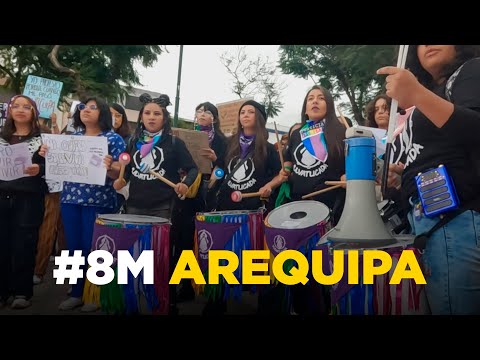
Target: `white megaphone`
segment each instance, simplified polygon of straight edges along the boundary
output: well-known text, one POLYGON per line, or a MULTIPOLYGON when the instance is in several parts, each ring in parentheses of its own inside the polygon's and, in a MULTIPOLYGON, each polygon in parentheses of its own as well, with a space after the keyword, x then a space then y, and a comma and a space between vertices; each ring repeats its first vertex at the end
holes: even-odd
POLYGON ((371 131, 364 129, 359 129, 352 127, 346 130, 345 149, 347 188, 344 209, 337 225, 326 235, 327 239, 334 243, 344 243, 346 247, 359 248, 372 248, 386 246, 397 242, 388 230, 382 219, 377 206, 375 188, 376 168, 376 158, 375 139, 371 131))

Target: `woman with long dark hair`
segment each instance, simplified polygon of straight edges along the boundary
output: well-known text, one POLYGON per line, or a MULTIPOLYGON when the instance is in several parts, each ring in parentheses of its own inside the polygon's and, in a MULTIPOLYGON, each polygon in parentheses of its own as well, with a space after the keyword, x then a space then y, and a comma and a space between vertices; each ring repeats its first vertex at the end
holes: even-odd
POLYGON ((224 178, 228 180, 222 182, 218 196, 217 210, 255 210, 260 208, 263 204, 259 197, 244 199, 240 202, 234 202, 231 198, 232 192, 237 191, 248 193, 260 192, 262 198, 270 198, 273 189, 270 183, 280 169, 279 155, 272 144, 268 142, 268 133, 266 129, 266 112, 264 106, 253 100, 248 100, 240 107, 237 132, 229 140, 225 157, 224 178), (240 161, 242 163, 233 174, 229 175, 240 161))
MULTIPOLYGON (((45 173, 45 159, 38 154, 41 144, 40 130, 38 118, 39 114, 35 101, 25 95, 17 95, 12 98, 8 106, 8 115, 0 136, 0 148, 5 150, 7 146, 23 143, 28 144, 28 150, 32 165, 23 168, 23 176, 13 180, 0 180, 0 227, 2 234, 0 238, 0 308, 4 306, 10 295, 14 297, 10 307, 16 309, 23 309, 31 305, 30 299, 33 295, 33 278, 35 263, 35 256, 40 226, 43 220, 44 208, 44 198, 47 188, 43 177, 45 173)), ((13 170, 22 170, 21 162, 26 159, 7 157, 4 167, 10 163, 18 163, 13 170)))
MULTIPOLYGON (((111 167, 112 161, 117 160, 119 156, 125 149, 125 144, 122 138, 112 131, 112 116, 108 105, 103 99, 96 97, 90 97, 78 105, 73 117, 73 126, 78 130, 72 135, 77 136, 91 136, 106 137, 108 145, 108 154, 104 159, 104 165, 107 169, 107 174, 104 185, 94 185, 64 181, 61 196, 61 216, 63 220, 67 246, 70 251, 81 250, 83 256, 87 257, 90 252, 95 221, 98 214, 112 213, 116 205, 116 195, 112 184, 116 174, 111 167)), ((71 310, 83 304, 82 299, 84 288, 86 268, 82 267, 85 275, 72 286, 72 290, 69 298, 61 303, 59 307, 60 310, 71 310)), ((98 307, 94 304, 85 304, 81 311, 95 311, 98 307)), ((43 144, 39 154, 46 156, 49 148, 43 144)))
POLYGON ((125 109, 120 105, 116 103, 110 104, 110 110, 112 115, 113 127, 112 125, 114 131, 121 136, 125 143, 128 144, 131 134, 130 127, 129 127, 127 115, 125 109))

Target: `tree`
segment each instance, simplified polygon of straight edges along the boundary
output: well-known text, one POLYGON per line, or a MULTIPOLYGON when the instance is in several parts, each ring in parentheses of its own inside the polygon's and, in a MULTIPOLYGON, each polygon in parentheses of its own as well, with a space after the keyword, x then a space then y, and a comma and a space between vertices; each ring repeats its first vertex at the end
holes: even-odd
POLYGON ((142 85, 133 64, 138 61, 145 67, 152 66, 162 52, 166 51, 165 47, 158 45, 124 45, 120 46, 104 45, 31 45, 0 45, 0 75, 8 77, 6 86, 18 93, 21 93, 26 81, 27 76, 31 74, 63 82, 62 96, 70 96, 78 98, 87 94, 91 94, 105 98, 108 102, 122 100, 133 85, 142 85))
POLYGON ((363 109, 370 100, 379 93, 383 91, 384 76, 376 75, 376 70, 382 66, 395 65, 398 46, 392 45, 281 45, 280 50, 280 67, 285 74, 290 74, 304 78, 310 77, 317 83, 331 91, 336 100, 344 94, 348 97, 350 106, 343 103, 339 105, 352 113, 357 123, 364 124, 363 109))
POLYGON ((284 104, 280 101, 281 93, 285 88, 284 83, 279 80, 276 66, 269 62, 268 58, 262 59, 260 55, 254 59, 248 58, 244 47, 238 47, 235 53, 230 54, 226 52, 222 54, 220 60, 234 80, 232 91, 241 98, 252 97, 259 94, 262 98, 261 102, 264 104, 268 118, 278 115, 284 104))

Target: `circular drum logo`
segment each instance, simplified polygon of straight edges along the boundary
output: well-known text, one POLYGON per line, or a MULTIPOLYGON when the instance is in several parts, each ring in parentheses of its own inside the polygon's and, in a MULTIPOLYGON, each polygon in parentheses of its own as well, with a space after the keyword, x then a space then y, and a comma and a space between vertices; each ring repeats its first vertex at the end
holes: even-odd
POLYGON ((279 253, 285 250, 286 250, 286 242, 285 238, 281 235, 277 235, 274 237, 273 244, 273 249, 277 252, 279 253))
POLYGON ((208 252, 211 248, 213 246, 213 242, 211 234, 207 230, 203 229, 198 232, 198 238, 199 254, 202 259, 207 259, 208 257, 208 252))

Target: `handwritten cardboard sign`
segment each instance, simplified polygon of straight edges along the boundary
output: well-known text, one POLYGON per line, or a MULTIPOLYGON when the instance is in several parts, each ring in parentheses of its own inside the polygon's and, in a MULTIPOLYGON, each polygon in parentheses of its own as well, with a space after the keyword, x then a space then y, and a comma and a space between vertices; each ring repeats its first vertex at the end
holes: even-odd
POLYGON ((106 175, 106 169, 103 163, 103 159, 108 153, 107 138, 102 136, 83 136, 42 134, 43 143, 48 145, 48 149, 46 159, 46 179, 63 182, 64 181, 97 185, 105 185, 106 175))
POLYGON ((0 180, 9 181, 28 176, 29 175, 24 174, 24 169, 27 167, 32 165, 31 159, 31 155, 29 151, 27 143, 21 143, 13 145, 0 146, 0 180))
POLYGON ((58 81, 48 79, 32 75, 29 75, 22 94, 30 97, 36 102, 39 112, 39 116, 43 118, 49 118, 56 108, 61 94, 63 83, 58 81))
POLYGON ((185 142, 187 149, 188 149, 200 172, 204 174, 211 174, 211 161, 206 157, 202 155, 204 153, 203 149, 209 149, 208 135, 206 133, 198 131, 185 129, 181 128, 172 128, 173 135, 181 139, 185 142))
POLYGON ((250 99, 247 98, 241 99, 219 104, 216 105, 219 113, 220 123, 220 128, 227 137, 232 135, 237 132, 238 118, 238 113, 242 104, 250 99))

